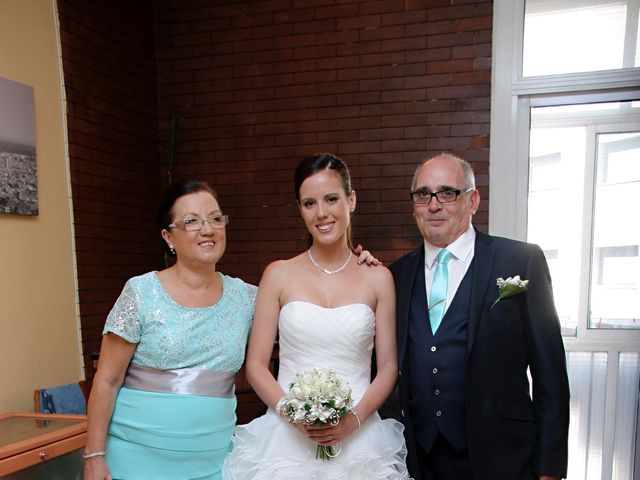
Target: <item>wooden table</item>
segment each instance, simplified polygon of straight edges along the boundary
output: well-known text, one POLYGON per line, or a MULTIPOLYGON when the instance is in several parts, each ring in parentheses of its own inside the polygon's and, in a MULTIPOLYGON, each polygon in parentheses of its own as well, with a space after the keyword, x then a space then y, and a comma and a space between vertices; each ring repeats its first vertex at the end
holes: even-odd
POLYGON ((57 479, 67 479, 82 478, 82 458, 81 453, 86 441, 86 431, 87 427, 86 416, 76 415, 21 413, 0 414, 0 478, 10 480, 38 478, 57 479))

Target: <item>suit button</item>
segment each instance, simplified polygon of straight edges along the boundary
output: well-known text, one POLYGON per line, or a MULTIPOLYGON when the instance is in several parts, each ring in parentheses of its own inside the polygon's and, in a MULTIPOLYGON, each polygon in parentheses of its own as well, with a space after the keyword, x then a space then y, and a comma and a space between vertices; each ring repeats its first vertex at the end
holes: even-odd
POLYGON ((432 372, 433 374, 437 374, 438 373, 438 369, 437 368, 433 368, 432 372))
POLYGON ((435 389, 434 392, 434 393, 437 397, 440 393, 440 390, 439 389, 435 389))
POLYGON ((437 348, 436 346, 432 346, 430 350, 432 351, 430 352, 434 352, 438 349, 437 348))
POLYGON ((402 376, 402 372, 400 369, 398 372, 398 376, 402 376))
POLYGON ((439 409, 437 412, 436 410, 436 416, 439 417, 443 414, 442 413, 439 409))

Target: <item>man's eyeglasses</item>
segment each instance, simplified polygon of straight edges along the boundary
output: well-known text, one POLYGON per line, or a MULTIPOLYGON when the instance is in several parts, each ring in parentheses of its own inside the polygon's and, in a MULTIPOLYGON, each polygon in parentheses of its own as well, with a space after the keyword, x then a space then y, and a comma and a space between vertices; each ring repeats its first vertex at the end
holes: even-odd
POLYGON ((180 228, 188 232, 197 231, 203 227, 205 222, 208 222, 211 227, 215 229, 220 229, 225 227, 229 223, 229 219, 227 215, 213 215, 206 219, 202 219, 198 217, 188 217, 180 221, 175 222, 168 225, 168 228, 180 228))
POLYGON ((424 205, 428 205, 434 197, 437 198, 438 202, 442 204, 451 203, 456 201, 459 195, 472 191, 474 188, 470 187, 464 190, 456 189, 446 189, 435 192, 431 192, 426 188, 420 188, 410 192, 411 198, 414 204, 424 205))

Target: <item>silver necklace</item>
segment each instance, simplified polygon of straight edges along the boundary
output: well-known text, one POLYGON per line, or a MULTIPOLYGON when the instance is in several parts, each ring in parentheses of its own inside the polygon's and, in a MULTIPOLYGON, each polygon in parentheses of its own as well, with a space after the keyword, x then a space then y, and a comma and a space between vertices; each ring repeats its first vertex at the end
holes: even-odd
POLYGON ((345 261, 341 266, 334 270, 330 270, 323 267, 319 264, 315 260, 312 255, 310 249, 308 249, 307 252, 309 259, 313 266, 314 266, 323 272, 328 275, 332 275, 338 273, 342 271, 346 268, 350 261, 352 256, 352 252, 348 250, 348 255, 345 261))

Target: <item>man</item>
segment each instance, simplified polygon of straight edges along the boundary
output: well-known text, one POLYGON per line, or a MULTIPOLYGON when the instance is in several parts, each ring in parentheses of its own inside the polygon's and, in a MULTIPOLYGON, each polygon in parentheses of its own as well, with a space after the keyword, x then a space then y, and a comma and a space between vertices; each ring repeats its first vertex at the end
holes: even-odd
POLYGON ((391 265, 397 291, 397 304, 400 420, 404 423, 410 472, 418 480, 552 480, 566 477, 569 412, 569 392, 564 349, 552 295, 550 274, 542 251, 538 246, 483 234, 472 227, 472 220, 480 201, 471 166, 460 158, 442 153, 423 162, 415 172, 411 193, 414 217, 425 244, 391 265), (500 289, 497 283, 499 278, 507 280, 500 289))

